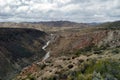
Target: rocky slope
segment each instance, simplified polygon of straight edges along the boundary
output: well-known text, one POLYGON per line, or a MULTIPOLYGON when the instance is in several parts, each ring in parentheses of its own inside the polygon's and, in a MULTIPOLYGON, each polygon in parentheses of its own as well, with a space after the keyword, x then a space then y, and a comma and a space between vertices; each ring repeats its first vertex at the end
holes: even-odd
MULTIPOLYGON (((113 22, 115 23, 110 23, 108 27, 108 25, 106 26, 107 23, 101 24, 96 27, 84 28, 77 28, 79 27, 71 28, 67 28, 65 29, 60 27, 57 31, 52 29, 50 32, 48 29, 49 34, 53 34, 52 35, 50 42, 45 49, 46 51, 50 52, 49 56, 50 57, 46 59, 41 61, 32 63, 33 64, 26 67, 17 75, 12 79, 15 80, 112 80, 119 80, 120 78, 120 37, 119 22, 113 22)), ((33 48, 29 47, 31 45, 31 46, 34 46, 35 49, 38 49, 38 45, 37 44, 38 42, 34 44, 30 45, 31 41, 28 45, 27 43, 25 38, 23 41, 26 45, 24 45, 24 47, 32 51, 34 51, 33 48)), ((16 50, 18 54, 21 52, 21 48, 17 47, 19 48, 16 50)), ((25 63, 29 61, 27 61, 24 59, 22 59, 23 64, 27 64, 25 63)), ((26 36, 28 41, 32 39, 27 36, 26 36)), ((11 51, 13 51, 11 49, 17 49, 12 46, 14 48, 10 48, 10 52, 11 51)), ((36 36, 37 34, 34 33, 30 35, 32 35, 36 36)), ((19 55, 19 56, 20 60, 18 61, 21 61, 21 55, 19 55)), ((32 58, 29 59, 32 60, 34 59, 33 55, 32 58)), ((16 38, 11 39, 14 40, 16 40, 16 38)), ((26 56, 28 60, 28 58, 30 56, 26 56)), ((41 48, 44 47, 42 44, 41 48)), ((21 41, 21 39, 17 41, 21 41)), ((42 49, 41 52, 42 50, 44 54, 44 52, 42 49)), ((46 43, 48 41, 47 39, 46 43)), ((43 44, 45 44, 44 41, 43 44)), ((37 23, 32 23, 35 24, 37 23)), ((19 43, 22 44, 24 43, 19 43)), ((40 45, 39 48, 40 50, 40 45)), ((26 53, 28 52, 23 52, 26 53)))
POLYGON ((54 39, 56 40, 54 41, 49 45, 49 49, 47 50, 50 50, 53 56, 64 55, 68 55, 74 53, 72 52, 76 52, 81 49, 92 47, 94 46, 99 47, 103 46, 104 47, 108 46, 111 47, 115 47, 120 46, 120 35, 119 37, 120 33, 120 30, 101 30, 95 29, 97 30, 91 30, 93 31, 88 30, 86 31, 82 30, 78 32, 63 32, 56 35, 54 39))
POLYGON ((0 79, 5 80, 10 80, 11 77, 13 77, 13 75, 19 72, 22 68, 27 66, 31 64, 32 63, 37 60, 41 60, 42 58, 45 54, 44 49, 43 51, 42 47, 45 43, 47 40, 47 34, 44 32, 37 30, 33 29, 17 28, 0 28, 0 79))
POLYGON ((34 64, 24 69, 23 70, 14 80, 76 80, 92 80, 93 78, 97 78, 99 80, 104 79, 102 80, 109 79, 118 80, 120 79, 119 75, 120 77, 120 53, 115 54, 110 52, 113 50, 107 50, 106 53, 99 54, 95 54, 91 52, 88 54, 92 54, 90 55, 89 56, 84 54, 79 56, 73 56, 69 57, 67 56, 63 56, 55 58, 50 58, 44 62, 39 62, 41 63, 34 64), (107 68, 108 70, 105 69, 107 68))
POLYGON ((54 33, 53 41, 51 41, 51 42, 47 49, 49 51, 51 51, 51 57, 46 60, 46 61, 35 63, 28 67, 22 70, 21 73, 13 80, 23 80, 21 79, 30 80, 112 80, 119 80, 120 78, 120 54, 120 31, 118 26, 113 26, 113 28, 105 27, 100 26, 102 27, 92 28, 88 28, 77 31, 65 31, 54 33))
POLYGON ((64 55, 68 54, 68 56, 71 52, 71 54, 76 51, 80 49, 81 49, 94 46, 98 47, 102 46, 105 47, 107 46, 112 47, 119 46, 120 44, 120 21, 115 21, 117 22, 105 23, 101 24, 96 26, 97 27, 93 27, 81 29, 76 30, 72 29, 67 31, 68 30, 64 31, 66 30, 59 32, 55 33, 54 41, 49 45, 49 49, 47 50, 50 50, 54 56, 57 55, 57 56, 60 55, 64 55))

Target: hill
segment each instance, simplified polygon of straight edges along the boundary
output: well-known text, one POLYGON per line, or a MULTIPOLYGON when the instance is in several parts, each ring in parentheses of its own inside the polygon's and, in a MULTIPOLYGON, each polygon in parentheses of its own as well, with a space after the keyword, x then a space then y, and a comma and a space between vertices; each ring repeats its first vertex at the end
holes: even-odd
POLYGON ((11 27, 12 28, 31 28, 36 29, 47 32, 51 32, 56 31, 69 29, 78 28, 85 28, 91 25, 84 23, 80 23, 65 21, 49 21, 47 22, 23 22, 19 23, 11 22, 2 22, 0 23, 0 27, 7 28, 11 27))
POLYGON ((45 43, 47 39, 46 37, 47 35, 46 33, 38 30, 33 29, 19 28, 0 28, 0 78, 3 80, 4 80, 5 77, 7 80, 11 80, 8 78, 14 77, 12 76, 19 72, 22 68, 27 66, 34 62, 35 61, 40 60, 45 54, 45 53, 42 49, 42 47, 45 43))
POLYGON ((120 29, 120 21, 117 21, 113 22, 109 22, 97 25, 97 27, 100 27, 106 29, 113 29, 111 30, 115 29, 113 30, 117 29, 116 30, 120 29))
MULTIPOLYGON (((112 80, 119 80, 120 78, 120 67, 119 69, 120 63, 120 31, 119 29, 111 29, 111 28, 105 25, 109 23, 102 23, 104 24, 99 24, 102 26, 97 27, 93 27, 81 29, 76 31, 72 29, 68 31, 63 31, 57 32, 52 35, 54 35, 53 39, 47 49, 49 51, 51 51, 50 57, 45 61, 36 63, 22 70, 20 74, 13 79, 15 80, 19 80, 23 79, 28 80, 26 79, 35 80, 112 80)), ((120 23, 113 22, 108 24, 110 25, 108 26, 115 27, 115 25, 118 25, 118 28, 120 27, 118 24, 120 23)))
POLYGON ((34 24, 39 24, 44 26, 53 27, 82 27, 80 28, 84 27, 87 27, 89 25, 85 23, 79 23, 67 21, 49 21, 47 22, 31 22, 34 24))

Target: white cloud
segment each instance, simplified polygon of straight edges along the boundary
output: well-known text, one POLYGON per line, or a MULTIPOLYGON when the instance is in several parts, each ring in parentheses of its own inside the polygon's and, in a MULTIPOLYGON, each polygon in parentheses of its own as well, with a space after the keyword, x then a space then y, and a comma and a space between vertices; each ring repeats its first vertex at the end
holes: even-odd
POLYGON ((57 6, 56 4, 45 3, 47 4, 43 3, 45 4, 38 4, 32 5, 31 10, 34 11, 41 11, 45 12, 51 10, 55 10, 57 6))
POLYGON ((0 0, 0 21, 32 21, 49 20, 67 20, 81 22, 92 22, 97 21, 99 22, 104 21, 119 20, 120 18, 120 7, 119 2, 120 4, 120 0, 0 0))
POLYGON ((29 7, 30 6, 21 6, 17 8, 16 11, 17 12, 24 12, 28 11, 29 7))
POLYGON ((82 8, 79 6, 81 5, 76 4, 78 5, 74 4, 70 4, 65 6, 64 6, 60 8, 62 10, 60 11, 66 12, 77 11, 82 8))
MULTIPOLYGON (((58 2, 63 3, 63 4, 69 3, 71 0, 58 0, 58 2)), ((56 0, 57 1, 57 0, 56 0)))

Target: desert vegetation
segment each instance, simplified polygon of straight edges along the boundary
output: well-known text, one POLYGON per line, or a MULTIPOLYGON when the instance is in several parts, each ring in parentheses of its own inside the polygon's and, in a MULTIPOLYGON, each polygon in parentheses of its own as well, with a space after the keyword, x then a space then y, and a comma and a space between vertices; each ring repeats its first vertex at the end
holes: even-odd
MULTIPOLYGON (((29 28, 19 28, 21 23, 15 24, 9 24, 13 25, 17 25, 19 27, 15 28, 4 28, 0 28, 0 60, 3 62, 0 62, 0 73, 1 75, 5 75, 10 79, 13 78, 13 80, 111 80, 109 79, 115 80, 119 80, 120 78, 120 36, 119 25, 119 21, 111 23, 106 23, 90 26, 88 28, 88 24, 80 24, 65 22, 36 23, 22 23, 21 25, 26 26, 29 24, 29 28), (43 60, 44 56, 48 50, 49 52, 50 50, 50 57, 45 60, 43 60), (46 47, 46 51, 42 49, 46 42, 50 40, 51 39, 51 40, 50 44, 46 47), (6 64, 7 62, 8 66, 3 68, 1 67, 6 64), (85 26, 82 29, 81 26, 85 26), (54 36, 51 38, 51 34, 54 36), (35 28, 36 29, 31 29, 31 28, 35 28), (55 26, 60 25, 57 27, 55 26), (50 24, 49 26, 47 25, 50 24), (38 31, 41 30, 43 31, 38 31)), ((4 23, 3 25, 7 24, 4 23)))

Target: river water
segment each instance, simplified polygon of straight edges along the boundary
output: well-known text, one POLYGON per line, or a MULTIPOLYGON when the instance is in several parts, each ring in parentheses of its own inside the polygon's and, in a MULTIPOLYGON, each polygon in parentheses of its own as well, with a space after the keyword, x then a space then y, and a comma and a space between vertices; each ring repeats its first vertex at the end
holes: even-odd
POLYGON ((48 42, 47 40, 46 44, 41 48, 48 53, 46 53, 46 54, 43 59, 43 61, 44 61, 50 57, 50 51, 47 52, 47 51, 46 50, 46 49, 49 45, 53 37, 53 34, 51 34, 51 38, 48 42))

